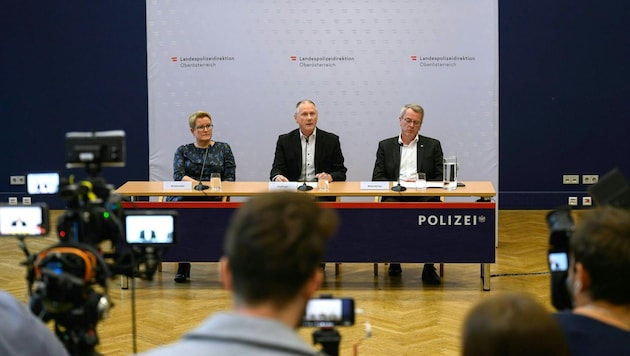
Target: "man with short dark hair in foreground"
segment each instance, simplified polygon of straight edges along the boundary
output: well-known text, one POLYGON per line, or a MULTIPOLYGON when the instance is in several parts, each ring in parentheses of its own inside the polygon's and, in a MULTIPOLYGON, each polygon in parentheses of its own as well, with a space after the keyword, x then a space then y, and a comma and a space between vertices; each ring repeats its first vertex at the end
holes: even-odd
POLYGON ((570 265, 567 285, 572 296, 574 309, 554 314, 568 338, 571 355, 630 355, 630 280, 630 211, 612 207, 603 207, 584 213, 570 239, 570 265))
POLYGON ((309 195, 295 192, 273 192, 256 196, 242 205, 231 220, 224 243, 224 255, 221 259, 221 279, 225 288, 233 293, 234 311, 215 313, 199 327, 186 335, 177 343, 151 351, 150 355, 317 355, 320 354, 294 331, 300 324, 306 304, 320 286, 324 274, 318 267, 324 256, 324 250, 338 223, 337 217, 333 210, 321 208, 309 195))

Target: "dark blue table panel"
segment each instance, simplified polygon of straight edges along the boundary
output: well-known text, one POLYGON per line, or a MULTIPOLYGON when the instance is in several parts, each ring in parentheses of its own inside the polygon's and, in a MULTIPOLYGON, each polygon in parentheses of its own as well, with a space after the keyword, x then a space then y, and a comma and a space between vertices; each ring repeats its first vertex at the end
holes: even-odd
MULTIPOLYGON (((320 203, 324 206, 334 208, 340 216, 340 227, 329 244, 325 261, 330 262, 394 262, 495 263, 496 214, 495 203, 478 203, 320 203)), ((223 240, 229 219, 241 203, 167 203, 138 202, 124 205, 126 209, 176 209, 179 214, 178 234, 180 242, 165 252, 164 261, 178 261, 207 262, 218 261, 222 254, 223 240)))

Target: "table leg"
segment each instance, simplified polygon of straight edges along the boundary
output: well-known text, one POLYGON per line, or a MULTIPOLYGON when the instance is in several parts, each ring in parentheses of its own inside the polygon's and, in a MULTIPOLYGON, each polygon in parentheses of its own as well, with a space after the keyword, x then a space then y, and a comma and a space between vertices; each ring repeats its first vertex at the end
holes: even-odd
POLYGON ((121 289, 129 289, 129 281, 127 276, 121 275, 120 278, 120 283, 121 289))
POLYGON ((481 277, 483 285, 483 290, 486 291, 490 291, 491 287, 490 276, 490 264, 488 263, 482 263, 481 266, 481 277))

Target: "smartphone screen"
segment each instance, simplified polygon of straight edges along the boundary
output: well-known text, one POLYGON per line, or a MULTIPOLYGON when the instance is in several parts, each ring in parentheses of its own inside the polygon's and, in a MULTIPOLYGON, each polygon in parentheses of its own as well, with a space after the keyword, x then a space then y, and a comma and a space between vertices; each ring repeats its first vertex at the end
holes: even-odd
POLYGON ((133 210, 124 212, 125 238, 127 243, 139 245, 143 244, 148 245, 173 245, 176 241, 176 225, 177 213, 174 211, 163 211, 159 210, 147 211, 137 211, 133 210))
POLYGON ((347 326, 354 325, 355 320, 354 305, 354 300, 350 298, 312 298, 307 304, 304 317, 303 316, 302 326, 326 327, 339 326, 347 326))
POLYGON ((45 204, 36 204, 32 205, 0 205, 0 236, 42 236, 47 235, 49 231, 48 216, 48 210, 45 204))
POLYGON ((549 260, 550 271, 554 272, 559 271, 568 271, 568 253, 563 251, 564 252, 550 252, 548 256, 549 260))

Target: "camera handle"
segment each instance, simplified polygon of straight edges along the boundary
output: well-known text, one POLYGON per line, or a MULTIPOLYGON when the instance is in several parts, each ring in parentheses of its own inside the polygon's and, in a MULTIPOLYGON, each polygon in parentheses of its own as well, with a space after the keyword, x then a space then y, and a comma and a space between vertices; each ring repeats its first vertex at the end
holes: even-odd
POLYGON ((340 333, 336 329, 332 328, 321 328, 314 331, 312 335, 313 339, 313 344, 318 344, 322 345, 323 350, 326 355, 331 356, 339 356, 339 346, 341 338, 340 333))

